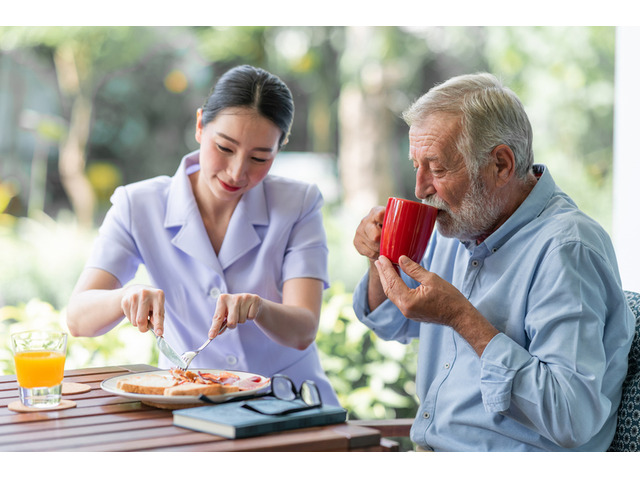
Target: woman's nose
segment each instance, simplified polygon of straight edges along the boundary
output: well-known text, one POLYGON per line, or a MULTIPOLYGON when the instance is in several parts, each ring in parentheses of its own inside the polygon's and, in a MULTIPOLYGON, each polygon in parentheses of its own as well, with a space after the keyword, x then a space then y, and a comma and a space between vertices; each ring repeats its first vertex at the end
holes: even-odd
POLYGON ((239 157, 235 157, 229 164, 228 172, 230 176, 235 182, 239 182, 245 175, 246 171, 247 162, 243 159, 239 157))

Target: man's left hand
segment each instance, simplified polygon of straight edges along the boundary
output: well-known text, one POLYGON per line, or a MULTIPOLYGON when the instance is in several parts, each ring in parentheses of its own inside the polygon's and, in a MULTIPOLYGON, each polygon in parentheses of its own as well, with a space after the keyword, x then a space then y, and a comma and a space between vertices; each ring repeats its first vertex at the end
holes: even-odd
POLYGON ((400 258, 400 267, 408 275, 421 284, 417 288, 411 289, 406 285, 390 261, 386 257, 380 256, 376 264, 386 296, 398 307, 405 317, 413 320, 453 326, 459 311, 470 306, 468 300, 452 285, 437 275, 427 270, 406 256, 400 258))
POLYGON ((450 326, 460 334, 472 347, 480 357, 490 341, 499 332, 471 303, 457 288, 437 275, 425 269, 405 256, 400 257, 400 267, 408 275, 421 284, 413 290, 407 286, 399 275, 392 263, 386 257, 380 256, 375 263, 379 273, 382 286, 386 295, 399 309, 405 317, 416 321, 434 323, 450 326))

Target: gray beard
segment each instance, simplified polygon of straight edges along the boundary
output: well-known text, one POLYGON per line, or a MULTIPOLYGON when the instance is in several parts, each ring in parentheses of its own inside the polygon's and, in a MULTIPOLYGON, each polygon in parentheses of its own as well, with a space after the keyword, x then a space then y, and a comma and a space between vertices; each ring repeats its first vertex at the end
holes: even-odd
POLYGON ((426 198, 422 202, 439 209, 437 224, 439 233, 446 237, 456 238, 462 241, 475 241, 491 233, 504 207, 504 201, 494 196, 490 196, 486 191, 485 185, 475 178, 471 183, 462 201, 459 212, 453 214, 448 204, 438 197, 433 196, 426 198))

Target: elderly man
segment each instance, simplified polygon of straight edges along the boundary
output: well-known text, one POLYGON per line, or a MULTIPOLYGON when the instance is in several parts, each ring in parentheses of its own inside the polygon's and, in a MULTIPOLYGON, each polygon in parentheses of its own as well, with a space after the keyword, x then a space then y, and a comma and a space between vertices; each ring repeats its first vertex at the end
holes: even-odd
POLYGON ((623 293, 613 247, 607 233, 556 186, 547 167, 533 164, 532 132, 529 120, 518 97, 489 73, 458 76, 430 90, 403 114, 409 126, 410 157, 416 172, 415 196, 439 209, 436 227, 421 265, 401 257, 402 278, 388 260, 378 254, 384 207, 375 207, 360 223, 353 242, 358 252, 370 260, 370 267, 354 293, 354 308, 360 320, 382 338, 406 343, 419 336, 417 389, 420 405, 410 436, 419 448, 440 451, 606 451, 613 437, 634 322, 623 293))

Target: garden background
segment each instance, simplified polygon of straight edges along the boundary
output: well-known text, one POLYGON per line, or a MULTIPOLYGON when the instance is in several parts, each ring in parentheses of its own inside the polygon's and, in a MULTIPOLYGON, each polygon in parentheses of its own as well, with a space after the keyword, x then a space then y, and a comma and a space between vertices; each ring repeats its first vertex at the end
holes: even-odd
MULTIPOLYGON (((275 172, 317 182, 325 197, 324 218, 329 240, 331 285, 325 294, 318 343, 324 366, 351 418, 388 418, 412 416, 417 406, 415 396, 416 343, 405 345, 382 341, 357 321, 350 306, 353 288, 368 265, 353 249, 352 240, 357 224, 373 205, 384 204, 389 195, 413 197, 413 174, 408 155, 407 128, 399 117, 403 109, 433 85, 457 74, 488 71, 498 76, 521 97, 533 123, 535 160, 549 166, 558 184, 589 214, 611 231, 615 27, 273 27, 0 27, 0 375, 14 372, 7 334, 30 327, 65 328, 65 307, 116 186, 158 175, 173 175, 183 154, 198 148, 194 138, 195 114, 218 76, 232 66, 246 63, 262 67, 280 76, 294 92, 296 114, 290 143, 276 161, 275 172)), ((67 368, 134 363, 156 363, 158 355, 151 334, 141 334, 125 321, 103 337, 70 339, 67 368)), ((146 280, 141 268, 136 281, 146 280)))

